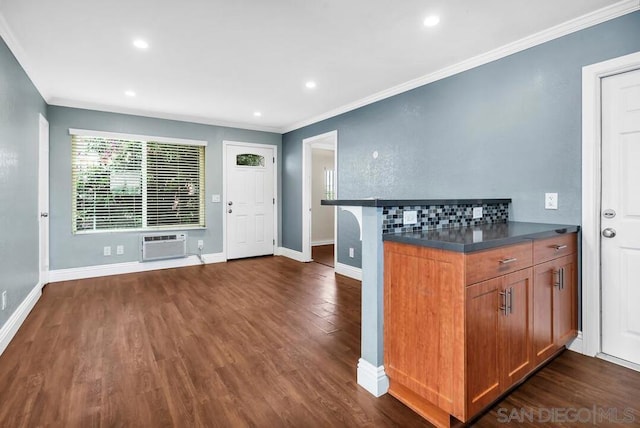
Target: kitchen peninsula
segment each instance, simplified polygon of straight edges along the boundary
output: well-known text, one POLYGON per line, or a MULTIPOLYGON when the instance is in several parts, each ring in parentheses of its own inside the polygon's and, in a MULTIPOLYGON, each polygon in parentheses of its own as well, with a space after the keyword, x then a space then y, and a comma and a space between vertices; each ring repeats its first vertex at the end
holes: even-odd
POLYGON ((323 201, 325 205, 346 205, 362 207, 362 357, 358 365, 358 383, 376 395, 390 393, 437 426, 450 426, 460 421, 467 422, 555 355, 575 336, 577 325, 577 226, 514 222, 508 220, 509 199, 477 199, 473 200, 399 200, 323 201))

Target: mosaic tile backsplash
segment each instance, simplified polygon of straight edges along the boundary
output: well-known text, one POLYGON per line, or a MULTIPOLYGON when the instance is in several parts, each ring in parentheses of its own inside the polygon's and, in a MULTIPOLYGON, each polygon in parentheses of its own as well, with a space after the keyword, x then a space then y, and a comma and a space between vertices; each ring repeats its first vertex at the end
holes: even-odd
POLYGON ((465 204, 443 205, 415 206, 385 207, 383 210, 383 221, 382 234, 418 231, 423 231, 443 228, 454 227, 471 226, 481 224, 507 222, 509 219, 509 203, 500 203, 496 204, 465 204), (412 225, 403 226, 403 210, 417 210, 417 223, 412 225), (473 207, 483 207, 483 217, 478 219, 473 219, 473 207))

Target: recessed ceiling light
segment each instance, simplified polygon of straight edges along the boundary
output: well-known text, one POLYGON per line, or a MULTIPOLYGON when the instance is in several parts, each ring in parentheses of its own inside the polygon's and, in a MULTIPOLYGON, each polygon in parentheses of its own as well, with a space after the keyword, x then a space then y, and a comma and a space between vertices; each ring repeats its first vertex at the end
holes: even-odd
POLYGON ((431 27, 437 25, 440 21, 440 17, 436 15, 431 15, 426 17, 423 23, 424 23, 424 26, 429 27, 431 27))
POLYGON ((316 87, 316 82, 314 81, 310 81, 306 82, 305 86, 310 89, 312 89, 316 87))
POLYGON ((135 92, 131 90, 127 90, 126 92, 125 90, 125 95, 129 97, 135 97, 136 95, 136 93, 135 92))
POLYGON ((136 48, 141 49, 147 49, 149 46, 148 42, 142 39, 135 39, 133 42, 133 44, 136 48))
POLYGON ((256 111, 252 114, 256 117, 261 117, 262 115, 262 113, 258 111, 256 111))

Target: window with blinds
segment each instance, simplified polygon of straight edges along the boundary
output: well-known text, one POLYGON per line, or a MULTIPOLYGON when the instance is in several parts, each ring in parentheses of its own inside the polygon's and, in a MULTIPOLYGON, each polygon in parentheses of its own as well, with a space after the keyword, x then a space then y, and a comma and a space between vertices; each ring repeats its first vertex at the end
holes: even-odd
POLYGON ((327 200, 331 200, 335 199, 336 195, 335 188, 335 175, 334 170, 324 169, 324 185, 325 193, 324 198, 327 200))
POLYGON ((106 231, 205 227, 204 160, 204 146, 181 143, 72 134, 72 216, 74 233, 106 231))

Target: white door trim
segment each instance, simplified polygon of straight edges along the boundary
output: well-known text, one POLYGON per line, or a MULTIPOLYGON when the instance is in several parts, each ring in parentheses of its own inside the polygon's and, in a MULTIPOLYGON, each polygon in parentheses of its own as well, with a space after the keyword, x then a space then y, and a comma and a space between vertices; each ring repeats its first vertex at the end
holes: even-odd
MULTIPOLYGON (((312 261, 311 248, 311 216, 310 212, 311 206, 312 183, 307 174, 311 171, 312 153, 312 147, 323 148, 334 150, 334 161, 335 181, 337 184, 338 158, 338 131, 334 130, 326 133, 303 139, 302 168, 302 251, 303 259, 306 263, 312 261), (334 144, 323 145, 317 144, 321 140, 325 140, 331 138, 334 144)), ((337 265, 338 246, 337 231, 337 206, 334 209, 334 266, 337 265)))
POLYGON ((613 75, 622 73, 640 68, 640 52, 583 67, 582 72, 582 324, 583 354, 597 356, 601 351, 601 306, 600 291, 601 287, 600 250, 601 152, 601 79, 613 75))
POLYGON ((49 216, 49 140, 49 123, 43 115, 39 113, 39 125, 38 162, 38 240, 39 244, 38 248, 39 258, 38 268, 39 274, 39 283, 42 287, 49 282, 49 231, 50 217, 46 218, 46 239, 43 243, 43 220, 40 216, 44 213, 49 216), (42 157, 44 148, 46 148, 46 160, 42 157), (46 129, 46 133, 43 133, 43 129, 46 129))
POLYGON ((278 190, 278 149, 276 145, 243 142, 227 140, 223 140, 223 152, 222 156, 223 164, 223 176, 221 202, 220 203, 222 212, 223 228, 223 257, 226 262, 227 258, 227 213, 225 199, 226 201, 227 181, 227 148, 231 146, 253 148, 262 148, 273 149, 274 158, 273 181, 273 193, 276 202, 274 206, 274 222, 273 227, 275 244, 273 249, 275 254, 279 244, 278 239, 278 225, 279 211, 278 207, 280 204, 278 190))

